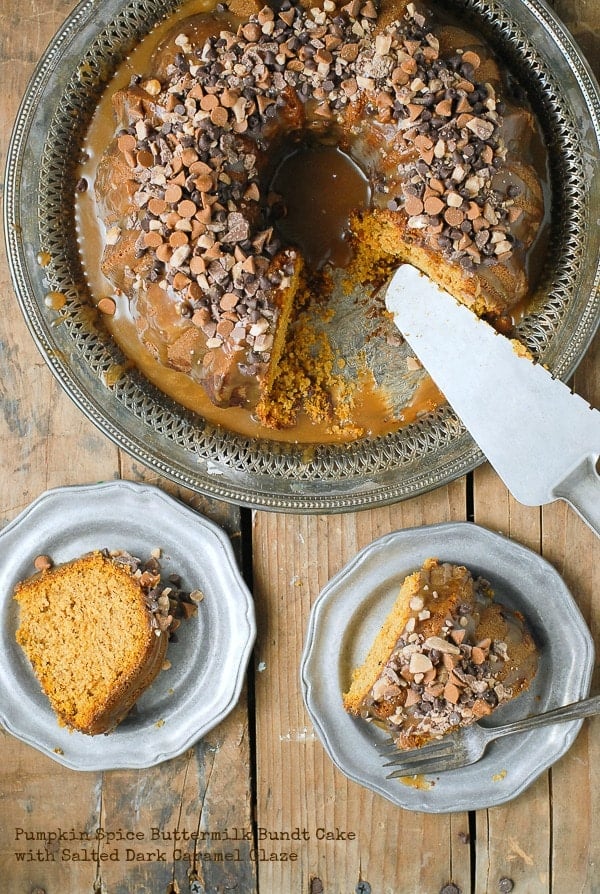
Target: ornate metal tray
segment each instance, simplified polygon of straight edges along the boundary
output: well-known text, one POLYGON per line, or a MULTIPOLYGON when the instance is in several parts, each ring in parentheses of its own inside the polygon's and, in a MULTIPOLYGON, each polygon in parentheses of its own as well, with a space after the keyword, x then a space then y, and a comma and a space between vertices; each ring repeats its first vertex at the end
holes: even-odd
MULTIPOLYGON (((6 163, 5 230, 13 284, 28 326, 49 367, 78 407, 116 444, 159 473, 203 494, 257 508, 296 512, 340 512, 394 502, 433 489, 474 469, 484 458, 449 407, 443 407, 395 433, 346 445, 300 445, 249 439, 215 427, 172 401, 132 370, 107 387, 108 373, 124 360, 112 339, 90 324, 90 298, 78 254, 74 215, 74 186, 81 145, 99 96, 128 52, 159 21, 182 5, 181 0, 83 0, 58 32, 35 70, 18 115, 6 163), (46 306, 45 297, 50 291, 62 292, 67 300, 59 315, 46 306), (43 268, 37 258, 42 249, 52 260, 43 268)), ((552 225, 545 279, 534 310, 519 326, 521 339, 558 377, 568 378, 587 349, 600 320, 600 177, 600 95, 592 74, 568 33, 542 0, 453 0, 452 5, 460 14, 474 20, 525 85, 543 124, 552 162, 552 225)))

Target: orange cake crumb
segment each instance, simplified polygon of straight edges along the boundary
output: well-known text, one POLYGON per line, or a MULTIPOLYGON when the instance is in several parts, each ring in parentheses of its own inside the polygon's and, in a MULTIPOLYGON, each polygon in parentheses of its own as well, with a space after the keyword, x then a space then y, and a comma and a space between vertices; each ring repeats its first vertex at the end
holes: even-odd
POLYGON ((150 686, 163 665, 168 641, 168 628, 173 618, 168 613, 168 598, 161 609, 149 594, 160 583, 160 574, 144 571, 101 550, 55 567, 48 567, 16 586, 14 597, 20 606, 20 622, 16 636, 56 714, 60 724, 90 735, 110 731, 124 718, 144 690, 150 686))

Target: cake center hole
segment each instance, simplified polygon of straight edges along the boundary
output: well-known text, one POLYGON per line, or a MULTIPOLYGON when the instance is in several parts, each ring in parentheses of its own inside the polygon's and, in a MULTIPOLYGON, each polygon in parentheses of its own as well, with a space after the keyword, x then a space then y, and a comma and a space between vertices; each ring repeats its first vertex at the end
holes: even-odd
POLYGON ((349 156, 336 147, 304 145, 283 157, 274 174, 270 190, 282 198, 276 207, 276 227, 286 244, 298 246, 309 269, 318 270, 328 263, 335 267, 344 267, 351 261, 352 253, 349 237, 349 220, 351 213, 368 207, 370 202, 370 188, 366 176, 349 156))

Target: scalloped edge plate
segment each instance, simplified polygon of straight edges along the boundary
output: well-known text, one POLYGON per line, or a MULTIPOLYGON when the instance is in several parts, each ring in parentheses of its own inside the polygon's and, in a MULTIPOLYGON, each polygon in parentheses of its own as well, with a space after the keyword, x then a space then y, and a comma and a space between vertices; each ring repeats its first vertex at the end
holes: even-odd
POLYGON ((80 770, 95 770, 148 767, 181 754, 225 718, 238 701, 256 633, 253 599, 239 571, 229 538, 218 526, 155 487, 121 480, 99 484, 58 488, 45 492, 0 533, 0 721, 8 732, 69 768, 80 770), (125 720, 110 734, 91 737, 61 727, 15 638, 19 608, 12 595, 16 583, 34 573, 33 561, 38 554, 48 554, 57 564, 104 547, 125 549, 144 560, 156 547, 161 549, 161 568, 165 578, 171 573, 181 574, 183 589, 199 589, 205 594, 196 615, 181 624, 166 653, 172 667, 162 671, 125 720))
POLYGON ((594 642, 580 611, 561 577, 543 557, 510 539, 467 521, 408 529, 386 535, 367 546, 326 585, 312 608, 301 665, 301 681, 306 706, 320 740, 335 765, 349 778, 408 810, 437 813, 484 809, 505 803, 521 793, 571 747, 583 721, 573 721, 507 737, 492 744, 478 764, 433 776, 388 780, 384 762, 374 746, 385 739, 383 730, 346 714, 342 704, 342 692, 347 690, 353 668, 360 664, 396 597, 402 580, 430 557, 461 564, 490 581, 499 601, 524 613, 540 650, 539 669, 528 691, 493 713, 487 725, 499 725, 587 697, 594 661, 594 642))

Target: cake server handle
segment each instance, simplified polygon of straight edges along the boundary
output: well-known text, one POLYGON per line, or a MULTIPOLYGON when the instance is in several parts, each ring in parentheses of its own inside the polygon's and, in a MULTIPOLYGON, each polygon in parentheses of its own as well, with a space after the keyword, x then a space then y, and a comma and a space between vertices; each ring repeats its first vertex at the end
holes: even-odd
POLYGON ((600 476, 596 468, 596 457, 586 456, 579 465, 554 488, 554 492, 557 498, 566 501, 599 537, 600 535, 600 476))

